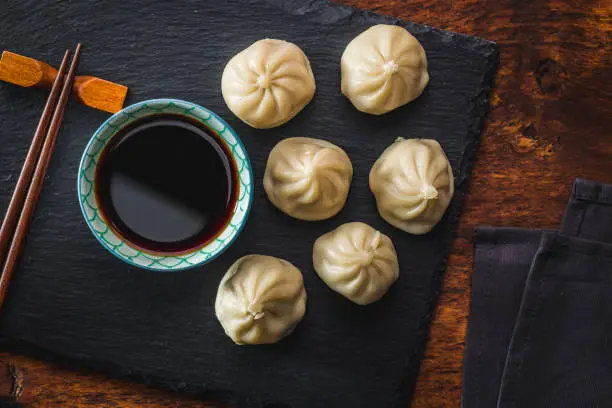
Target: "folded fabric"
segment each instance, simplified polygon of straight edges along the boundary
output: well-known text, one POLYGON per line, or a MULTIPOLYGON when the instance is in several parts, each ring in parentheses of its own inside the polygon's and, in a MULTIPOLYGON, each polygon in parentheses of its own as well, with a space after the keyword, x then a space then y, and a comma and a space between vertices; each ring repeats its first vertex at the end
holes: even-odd
POLYGON ((504 364, 512 333, 519 310, 528 273, 534 256, 537 251, 543 231, 537 230, 503 228, 478 228, 476 236, 474 266, 472 281, 471 303, 464 358, 462 408, 490 408, 496 405, 504 364))
MULTIPOLYGON (((544 243, 557 236, 555 232, 512 228, 479 228, 476 235, 474 271, 472 278, 472 300, 468 328, 464 367, 462 407, 469 408, 497 406, 503 377, 510 376, 513 371, 504 369, 509 352, 511 340, 519 327, 523 328, 523 310, 521 306, 527 297, 534 296, 526 287, 532 287, 527 283, 539 276, 540 272, 534 272, 535 263, 544 247, 544 243)), ((566 235, 612 242, 612 187, 583 180, 576 180, 563 222, 562 232, 566 235)), ((548 406, 531 401, 526 407, 548 406)), ((557 310, 558 315, 563 316, 563 310, 557 310)), ((511 395, 513 391, 507 391, 503 396, 511 395)), ((572 237, 566 236, 569 242, 573 242, 572 237)), ((601 245, 595 241, 592 245, 601 245)), ((572 263, 571 267, 580 267, 572 263)), ((500 399, 500 404, 507 403, 500 399)))
POLYGON ((507 356, 497 406, 501 408, 550 407, 560 408, 591 407, 596 408, 612 406, 612 245, 570 237, 557 233, 546 232, 543 237, 530 271, 507 356))

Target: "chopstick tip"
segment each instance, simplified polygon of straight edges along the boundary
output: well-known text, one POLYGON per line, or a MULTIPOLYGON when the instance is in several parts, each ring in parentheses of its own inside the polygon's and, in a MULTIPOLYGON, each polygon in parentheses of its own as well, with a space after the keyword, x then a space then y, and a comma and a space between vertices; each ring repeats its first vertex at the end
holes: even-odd
POLYGON ((82 43, 78 43, 74 52, 73 59, 73 64, 75 64, 78 60, 80 56, 81 53, 82 43))

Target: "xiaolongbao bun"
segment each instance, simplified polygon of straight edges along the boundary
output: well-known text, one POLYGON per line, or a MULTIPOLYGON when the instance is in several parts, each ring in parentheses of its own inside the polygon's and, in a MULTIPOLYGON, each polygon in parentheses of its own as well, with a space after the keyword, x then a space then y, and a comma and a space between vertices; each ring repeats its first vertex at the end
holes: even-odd
POLYGON ((315 82, 312 70, 308 59, 299 47, 292 43, 280 40, 270 39, 264 39, 256 42, 233 57, 225 67, 222 77, 222 93, 225 101, 231 111, 239 118, 251 126, 262 129, 280 126, 291 119, 308 104, 313 97, 315 90, 315 82))
POLYGON ((303 137, 284 139, 274 147, 269 156, 264 176, 264 188, 270 201, 283 212, 295 218, 303 220, 320 220, 330 218, 339 212, 345 204, 348 194, 353 173, 352 164, 347 154, 339 147, 329 142, 323 140, 303 137))
POLYGON ((293 265, 287 261, 275 257, 260 255, 248 255, 237 260, 229 269, 220 283, 215 304, 216 314, 227 335, 237 344, 261 344, 274 343, 291 333, 305 314, 306 296, 302 273, 293 265))
POLYGON ((330 288, 357 304, 364 305, 371 303, 380 299, 397 279, 399 275, 399 267, 397 255, 393 244, 390 238, 364 223, 358 222, 354 222, 341 225, 336 229, 319 237, 315 242, 313 252, 313 261, 315 271, 330 288))
POLYGON ((389 112, 416 99, 423 91, 429 80, 426 53, 418 40, 402 27, 391 25, 376 25, 361 33, 348 44, 341 58, 341 85, 342 93, 347 96, 357 109, 367 113, 379 115, 389 112))
POLYGON ((385 150, 375 163, 370 172, 369 181, 370 188, 376 199, 378 210, 383 219, 400 229, 413 234, 426 234, 439 222, 450 203, 454 190, 454 180, 451 166, 440 144, 436 140, 420 139, 407 139, 399 138, 385 150))

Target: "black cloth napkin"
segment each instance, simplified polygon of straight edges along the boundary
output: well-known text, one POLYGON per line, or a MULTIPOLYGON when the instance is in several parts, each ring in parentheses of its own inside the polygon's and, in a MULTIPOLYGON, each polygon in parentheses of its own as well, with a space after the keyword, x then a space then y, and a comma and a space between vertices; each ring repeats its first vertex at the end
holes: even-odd
MULTIPOLYGON (((488 95, 497 59, 497 46, 487 41, 321 1, 288 1, 226 0, 220 1, 114 0, 96 1, 14 0, 0 2, 0 46, 56 64, 65 47, 84 42, 80 71, 130 86, 128 104, 152 98, 171 97, 196 102, 220 114, 241 135, 254 169, 255 194, 251 215, 236 242, 213 263, 181 273, 156 273, 139 270, 117 260, 99 245, 84 223, 77 200, 76 169, 88 140, 107 115, 73 103, 69 106, 32 227, 0 319, 0 330, 4 335, 72 359, 84 365, 159 386, 197 394, 203 398, 228 401, 239 407, 345 408, 409 406, 434 304, 455 233, 461 204, 487 108, 488 95), (308 295, 307 311, 303 320, 289 337, 275 345, 239 348, 225 335, 214 314, 214 300, 221 277, 236 259, 252 252, 286 258, 302 270, 308 295), (301 47, 309 58, 318 85, 313 101, 288 124, 265 131, 252 129, 231 114, 222 99, 220 81, 223 67, 234 54, 264 37, 289 40, 301 47), (368 186, 368 174, 375 160, 397 136, 438 139, 446 151, 456 178, 456 194, 445 217, 431 234, 413 237, 382 221, 368 186), (345 46, 366 28, 379 23, 402 25, 416 36, 427 51, 431 81, 422 96, 409 105, 383 116, 366 115, 356 110, 340 92, 340 59, 345 46), (321 222, 303 222, 284 215, 267 200, 262 183, 268 153, 277 142, 292 135, 326 139, 346 149, 355 171, 348 202, 338 216, 321 222), (349 221, 364 221, 394 239, 401 267, 399 279, 383 299, 366 307, 357 306, 329 289, 312 269, 312 246, 317 237, 349 221)), ((0 83, 0 211, 5 208, 43 103, 44 93, 0 83)))
POLYGON ((492 228, 486 227, 477 229, 475 248, 474 268, 472 278, 471 302, 466 341, 463 370, 463 381, 462 404, 463 408, 490 408, 496 406, 497 398, 506 356, 519 310, 529 269, 540 244, 542 231, 536 230, 505 228, 492 228))
POLYGON ((464 364, 462 407, 466 408, 489 407, 612 407, 612 354, 609 346, 612 336, 612 314, 611 257, 612 201, 611 186, 577 179, 560 231, 550 231, 504 228, 478 228, 476 238, 474 271, 472 279, 472 299, 464 364))
POLYGON ((612 245, 578 239, 557 233, 544 233, 541 243, 528 277, 521 305, 506 359, 497 406, 501 408, 546 407, 611 407, 612 401, 612 245))

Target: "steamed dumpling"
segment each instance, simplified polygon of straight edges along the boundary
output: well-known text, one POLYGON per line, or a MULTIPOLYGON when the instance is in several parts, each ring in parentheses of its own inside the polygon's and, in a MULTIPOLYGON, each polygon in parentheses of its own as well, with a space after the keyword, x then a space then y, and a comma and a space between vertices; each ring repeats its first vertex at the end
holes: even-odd
POLYGON ((339 147, 329 142, 323 140, 303 137, 284 139, 274 147, 269 156, 264 176, 264 188, 270 201, 283 212, 297 219, 313 221, 327 219, 337 214, 345 204, 348 194, 353 173, 353 167, 347 154, 339 147))
POLYGON ((364 223, 358 222, 344 224, 332 231, 323 235, 316 240, 313 251, 313 260, 315 271, 330 288, 357 304, 364 305, 371 303, 380 299, 397 279, 399 275, 399 267, 397 255, 393 244, 390 238, 364 223))
POLYGON ((222 91, 223 97, 230 110, 240 119, 255 128, 265 129, 279 126, 290 120, 308 104, 314 96, 315 88, 314 76, 308 59, 301 49, 293 43, 274 39, 264 39, 256 42, 233 57, 225 67, 222 77, 222 91))
POLYGON ((370 172, 369 181, 370 188, 376 199, 378 210, 383 219, 400 229, 413 234, 424 234, 432 230, 442 217, 448 207, 454 192, 454 180, 451 166, 440 144, 436 140, 422 139, 407 139, 399 138, 385 150, 375 163, 370 172))
POLYGON ((274 343, 291 333, 305 314, 306 296, 302 273, 292 264, 282 259, 261 255, 248 255, 237 260, 229 269, 223 278, 219 286, 215 305, 216 315, 228 336, 237 344, 261 344, 274 343))
POLYGON ((347 96, 356 108, 361 111, 372 114, 379 115, 389 112, 416 99, 423 91, 429 80, 429 75, 427 69, 427 59, 425 51, 417 39, 402 27, 391 25, 376 25, 361 33, 348 44, 341 58, 341 85, 342 93, 347 96))

